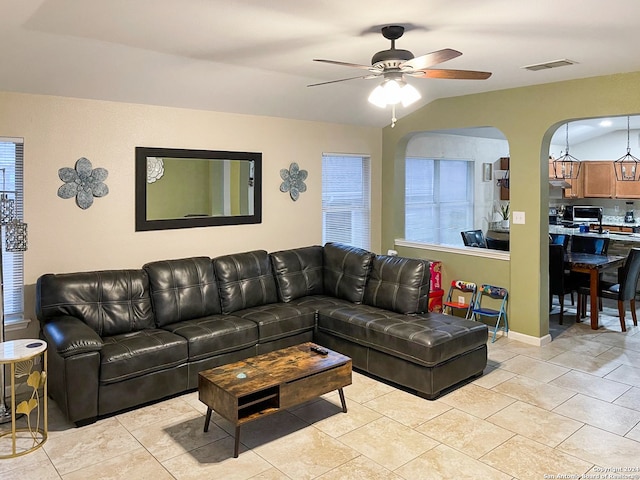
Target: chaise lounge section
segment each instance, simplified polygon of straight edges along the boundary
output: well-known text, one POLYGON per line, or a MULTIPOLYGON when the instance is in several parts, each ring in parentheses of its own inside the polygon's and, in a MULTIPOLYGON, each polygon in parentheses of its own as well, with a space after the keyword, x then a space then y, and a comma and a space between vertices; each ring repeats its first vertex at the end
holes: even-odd
POLYGON ((150 262, 138 270, 118 270, 42 275, 37 281, 37 314, 41 324, 41 335, 49 344, 49 393, 69 419, 77 424, 90 423, 103 416, 196 388, 198 371, 311 340, 352 357, 355 368, 412 389, 426 398, 435 398, 445 389, 483 372, 486 365, 487 326, 478 322, 427 311, 429 288, 429 261, 383 256, 346 245, 329 243, 324 246, 312 246, 270 253, 260 250, 216 257, 197 257, 150 262))

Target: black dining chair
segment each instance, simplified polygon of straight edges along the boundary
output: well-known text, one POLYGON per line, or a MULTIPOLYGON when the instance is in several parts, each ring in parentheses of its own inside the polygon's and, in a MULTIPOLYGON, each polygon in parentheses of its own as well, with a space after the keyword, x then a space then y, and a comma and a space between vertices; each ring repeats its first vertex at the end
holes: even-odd
POLYGON ((564 263, 564 249, 562 244, 549 244, 549 294, 550 308, 553 301, 553 296, 557 294, 560 306, 559 325, 563 325, 564 298, 566 294, 572 294, 575 289, 573 282, 573 277, 565 270, 564 263))
MULTIPOLYGON (((631 248, 624 265, 618 271, 618 283, 600 282, 599 298, 604 298, 617 300, 618 311, 622 331, 626 332, 625 310, 625 306, 624 302, 629 301, 633 324, 637 326, 637 321, 635 299, 638 281, 640 277, 640 248, 631 248)), ((587 299, 589 292, 589 287, 580 287, 578 291, 578 312, 586 311, 587 299)))
POLYGON ((461 234, 465 246, 487 248, 486 241, 482 230, 476 230, 462 231, 461 234))
POLYGON ((490 249, 505 251, 509 251, 509 240, 492 238, 487 236, 485 239, 487 248, 490 249))
POLYGON ((606 255, 609 247, 609 237, 603 237, 587 236, 573 235, 571 238, 570 251, 576 253, 586 253, 600 255, 606 255))

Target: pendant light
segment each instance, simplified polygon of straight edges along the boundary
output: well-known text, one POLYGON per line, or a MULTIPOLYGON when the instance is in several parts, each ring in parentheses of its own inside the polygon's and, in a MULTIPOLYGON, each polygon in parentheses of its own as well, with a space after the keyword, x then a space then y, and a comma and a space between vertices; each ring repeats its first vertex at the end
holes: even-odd
POLYGON ((569 125, 567 122, 566 127, 566 150, 564 155, 559 158, 554 160, 553 163, 554 175, 556 179, 577 179, 579 175, 581 163, 579 160, 569 154, 569 139, 568 135, 569 129, 569 125))
POLYGON ((616 181, 640 181, 640 161, 630 153, 630 118, 628 115, 627 120, 627 153, 619 159, 613 162, 614 170, 616 178, 616 181))

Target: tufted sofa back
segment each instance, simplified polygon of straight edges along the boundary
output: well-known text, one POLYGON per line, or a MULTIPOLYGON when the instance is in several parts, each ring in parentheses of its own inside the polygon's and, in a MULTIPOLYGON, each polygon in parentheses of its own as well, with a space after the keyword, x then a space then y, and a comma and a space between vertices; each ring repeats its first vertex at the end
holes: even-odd
POLYGON ((366 284, 374 254, 364 249, 338 243, 326 243, 323 250, 323 287, 326 294, 358 304, 362 303, 366 284))
POLYGON ((154 317, 150 299, 148 278, 144 270, 110 270, 64 274, 45 274, 38 279, 36 287, 36 311, 38 319, 44 324, 50 318, 67 315, 79 318, 101 336, 111 336, 154 327, 154 317))
POLYGON ((323 282, 323 246, 312 246, 269 253, 275 275, 280 301, 289 302, 298 298, 311 295, 319 295, 324 293, 323 282))
POLYGON ((403 314, 425 313, 428 308, 430 277, 429 261, 399 257, 379 255, 373 258, 371 271, 364 295, 364 303, 373 306, 403 314))
POLYGON ((176 322, 200 318, 221 313, 220 301, 211 259, 207 257, 193 257, 189 258, 151 262, 142 267, 147 272, 150 284, 152 301, 158 326, 163 326, 176 322))
POLYGON ((251 307, 278 302, 277 289, 269 256, 266 251, 257 250, 249 252, 227 255, 215 258, 213 262, 215 274, 218 284, 222 312, 226 314, 251 307))

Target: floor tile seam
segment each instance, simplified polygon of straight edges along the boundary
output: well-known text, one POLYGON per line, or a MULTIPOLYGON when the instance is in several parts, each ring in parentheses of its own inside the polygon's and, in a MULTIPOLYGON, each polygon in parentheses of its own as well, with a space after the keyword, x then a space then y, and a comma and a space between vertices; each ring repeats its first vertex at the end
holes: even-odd
MULTIPOLYGON (((515 399, 539 408, 550 411, 552 411, 539 405, 528 402, 520 398, 514 397, 508 393, 500 392, 496 390, 495 392, 515 399)), ((550 384, 525 376, 526 375, 517 374, 516 377, 512 377, 509 381, 515 378, 523 378, 527 379, 532 380, 541 384, 541 386, 548 385, 550 384)), ((556 388, 567 391, 567 393, 573 394, 568 399, 562 402, 563 403, 571 398, 579 392, 575 392, 566 388, 553 385, 556 388)), ((499 385, 497 385, 490 390, 492 390, 499 385)))
MULTIPOLYGON (((496 446, 480 457, 477 460, 487 467, 491 468, 511 477, 517 480, 517 477, 512 475, 512 473, 504 470, 502 466, 498 467, 490 464, 484 459, 487 455, 489 455, 498 448, 503 446, 506 443, 518 436, 523 437, 517 433, 508 439, 496 446)), ((535 442, 538 443, 540 442, 535 442)))
MULTIPOLYGON (((592 371, 584 370, 577 367, 564 367, 566 368, 570 368, 571 370, 575 370, 579 372, 586 373, 603 378, 614 370, 616 369, 623 364, 618 364, 614 369, 601 375, 598 375, 592 371)), ((563 366, 563 365, 549 361, 552 365, 559 366, 563 366)), ((593 357, 591 358, 595 360, 598 357, 593 357)), ((608 365, 609 363, 610 362, 605 363, 608 365)), ((602 368, 602 366, 601 366, 597 368, 602 368)))
POLYGON ((147 429, 147 428, 164 424, 166 422, 176 422, 180 419, 195 419, 201 417, 205 418, 205 414, 198 412, 194 409, 197 414, 197 416, 192 413, 187 413, 176 416, 171 417, 167 417, 153 422, 142 425, 132 429, 121 423, 122 426, 128 433, 136 438, 133 432, 138 431, 142 429, 147 429))
MULTIPOLYGON (((617 432, 615 432, 603 427, 602 425, 595 425, 584 420, 580 420, 569 416, 559 412, 555 411, 555 409, 560 408, 565 402, 564 402, 553 409, 551 412, 569 419, 575 421, 579 422, 584 424, 607 432, 618 436, 623 437, 637 426, 640 425, 640 419, 623 435, 617 432)), ((624 408, 634 413, 638 413, 638 411, 620 405, 616 405, 599 399, 594 400, 599 400, 612 405, 616 407, 624 408)), ((587 396, 586 394, 582 396, 587 396)), ((593 398, 592 396, 588 398, 593 398)))
POLYGON ((50 462, 62 480, 65 476, 90 468, 95 467, 103 463, 116 459, 121 456, 129 454, 138 450, 143 450, 147 451, 154 459, 160 463, 156 458, 151 455, 145 447, 138 442, 139 448, 134 449, 130 449, 126 452, 111 456, 107 457, 102 457, 96 462, 79 467, 72 470, 66 471, 64 474, 60 472, 60 470, 55 464, 53 460, 50 462))
MULTIPOLYGON (((582 458, 581 457, 577 457, 573 454, 566 451, 562 449, 562 445, 569 440, 571 436, 565 440, 558 445, 555 449, 565 455, 568 455, 579 459, 592 465, 589 470, 593 469, 594 466, 604 466, 602 465, 593 463, 591 460, 582 458)), ((612 433, 599 427, 595 427, 591 425, 585 425, 575 432, 572 436, 577 434, 581 430, 587 427, 593 428, 601 432, 606 433, 617 436, 624 439, 633 441, 640 446, 640 442, 636 441, 632 439, 615 434, 612 433)))
MULTIPOLYGON (((625 391, 609 403, 612 403, 623 395, 630 390, 634 386, 613 379, 609 379, 595 375, 589 372, 582 371, 577 369, 571 369, 570 371, 560 376, 548 383, 554 386, 571 390, 574 390, 568 387, 562 387, 551 383, 572 372, 588 375, 596 379, 606 380, 606 381, 615 383, 624 386, 629 387, 625 391)), ((577 393, 582 393, 593 398, 597 398, 599 397, 594 397, 586 393, 576 390, 577 393)))
MULTIPOLYGON (((552 385, 556 387, 568 389, 573 391, 577 394, 581 394, 593 399, 598 400, 614 405, 623 406, 613 403, 622 396, 632 388, 632 387, 626 384, 620 384, 629 387, 627 390, 613 400, 612 401, 608 401, 590 394, 586 392, 577 390, 574 390, 568 387, 562 387, 558 385, 552 385)), ((628 408, 630 407, 625 407, 628 408)))
MULTIPOLYGON (((534 405, 524 401, 520 400, 519 401, 524 404, 541 410, 545 412, 553 414, 564 418, 568 420, 582 424, 576 430, 576 431, 584 426, 585 423, 579 420, 577 420, 560 413, 545 409, 537 405, 534 405)), ((515 435, 519 435, 530 439, 536 441, 533 439, 528 437, 520 432, 514 431, 502 425, 495 424, 495 420, 490 419, 502 412, 499 411, 489 417, 485 420, 499 427, 514 433, 515 435)))
MULTIPOLYGON (((516 434, 515 437, 511 437, 508 441, 516 437, 519 437, 527 441, 535 443, 544 448, 557 451, 561 453, 565 456, 573 458, 582 462, 585 462, 591 465, 586 471, 588 472, 590 470, 595 466, 591 461, 583 459, 560 449, 559 450, 559 446, 566 441, 572 436, 576 434, 582 427, 577 430, 571 435, 557 446, 555 447, 551 447, 542 443, 536 440, 530 439, 520 434, 516 434)), ((490 454, 494 449, 499 447, 496 447, 479 459, 479 460, 488 465, 483 458, 490 454)), ((502 471, 507 475, 511 475, 511 473, 502 471)))
POLYGON ((483 456, 490 452, 492 450, 502 445, 508 441, 515 436, 520 434, 518 432, 514 432, 509 429, 496 424, 485 419, 479 419, 485 421, 490 424, 506 431, 511 434, 508 438, 504 440, 498 445, 492 448, 487 452, 480 455, 477 458, 464 451, 457 447, 449 444, 444 441, 436 440, 441 444, 453 449, 477 461, 483 456))

